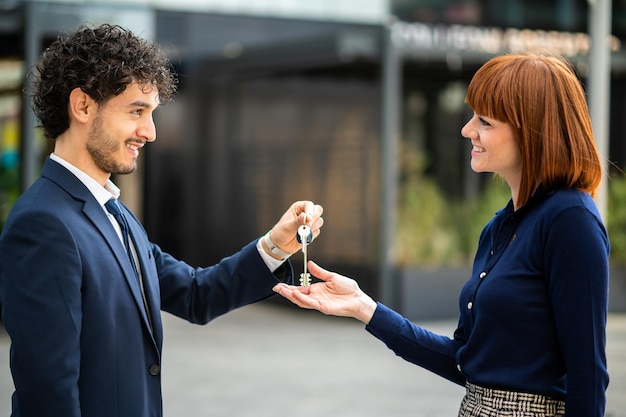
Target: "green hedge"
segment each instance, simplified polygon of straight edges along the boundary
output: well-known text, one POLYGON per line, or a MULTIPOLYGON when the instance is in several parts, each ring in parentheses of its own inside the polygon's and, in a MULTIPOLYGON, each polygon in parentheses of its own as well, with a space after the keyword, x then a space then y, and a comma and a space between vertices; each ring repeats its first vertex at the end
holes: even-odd
POLYGON ((609 179, 606 224, 611 244, 611 261, 613 265, 626 265, 626 176, 622 174, 609 179))
MULTIPOLYGON (((406 177, 400 190, 395 254, 397 264, 401 266, 448 266, 468 264, 472 262, 481 230, 496 211, 504 207, 510 199, 510 189, 499 177, 495 177, 478 198, 471 200, 449 201, 433 180, 415 172, 406 177)), ((620 175, 611 179, 609 183, 606 224, 611 244, 611 265, 626 265, 626 176, 620 175)))

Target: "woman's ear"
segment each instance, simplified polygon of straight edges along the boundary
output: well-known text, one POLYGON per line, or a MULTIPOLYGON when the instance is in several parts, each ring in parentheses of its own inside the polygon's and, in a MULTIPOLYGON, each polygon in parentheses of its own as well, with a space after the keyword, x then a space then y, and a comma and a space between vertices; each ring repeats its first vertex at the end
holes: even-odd
POLYGON ((87 94, 77 87, 71 91, 68 104, 68 114, 70 121, 74 120, 80 123, 87 123, 91 117, 95 114, 96 104, 94 100, 87 94))

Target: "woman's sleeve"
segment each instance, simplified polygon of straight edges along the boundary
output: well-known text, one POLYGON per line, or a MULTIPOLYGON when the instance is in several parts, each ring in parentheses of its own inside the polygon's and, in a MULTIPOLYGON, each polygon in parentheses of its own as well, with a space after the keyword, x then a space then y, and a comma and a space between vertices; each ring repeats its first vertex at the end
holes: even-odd
POLYGON ((567 417, 604 417, 605 401, 605 392, 608 385, 608 375, 605 351, 606 343, 606 325, 608 306, 608 265, 609 245, 605 228, 597 217, 583 207, 572 207, 558 214, 552 222, 546 241, 545 257, 547 276, 555 326, 559 343, 565 363, 567 381, 566 412, 567 417))
POLYGON ((455 356, 459 343, 451 338, 436 334, 416 325, 396 312, 379 302, 376 311, 365 329, 380 340, 397 355, 406 360, 460 385, 465 385, 465 378, 457 369, 455 356))

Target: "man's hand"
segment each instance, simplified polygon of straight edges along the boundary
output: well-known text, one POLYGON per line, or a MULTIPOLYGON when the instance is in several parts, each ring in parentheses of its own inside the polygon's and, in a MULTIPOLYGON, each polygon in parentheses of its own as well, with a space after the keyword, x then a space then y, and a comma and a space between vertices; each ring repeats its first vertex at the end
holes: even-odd
MULTIPOLYGON (((320 234, 320 229, 323 225, 324 221, 322 217, 323 210, 322 206, 317 205, 310 201, 300 201, 293 203, 271 230, 270 237, 271 241, 282 251, 291 254, 296 252, 303 247, 297 240, 297 233, 299 226, 305 224, 309 226, 313 234, 313 240, 320 234)), ((262 245, 265 251, 271 256, 277 257, 270 252, 264 239, 262 245)))

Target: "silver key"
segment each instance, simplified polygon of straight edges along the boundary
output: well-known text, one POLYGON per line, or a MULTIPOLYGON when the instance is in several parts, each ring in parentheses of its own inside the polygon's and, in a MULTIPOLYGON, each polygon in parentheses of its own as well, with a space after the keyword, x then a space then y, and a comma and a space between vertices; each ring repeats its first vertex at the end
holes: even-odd
POLYGON ((297 240, 302 244, 302 249, 304 261, 303 273, 300 276, 300 284, 303 286, 309 286, 311 282, 310 277, 310 273, 307 272, 307 247, 309 243, 311 243, 313 235, 310 227, 306 225, 303 225, 298 228, 297 240))

